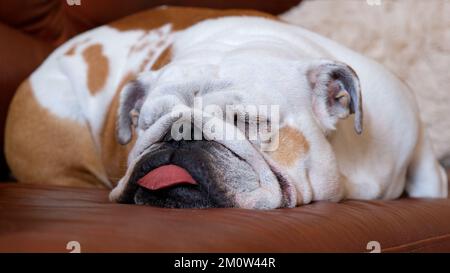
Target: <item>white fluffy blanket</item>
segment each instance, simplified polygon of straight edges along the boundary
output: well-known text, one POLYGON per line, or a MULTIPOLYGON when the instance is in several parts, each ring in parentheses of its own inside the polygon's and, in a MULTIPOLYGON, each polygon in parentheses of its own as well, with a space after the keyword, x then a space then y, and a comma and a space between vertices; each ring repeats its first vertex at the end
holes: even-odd
POLYGON ((370 5, 378 0, 316 0, 306 1, 281 16, 283 20, 302 26, 339 42, 382 63, 407 83, 415 93, 418 100, 422 118, 428 128, 428 132, 432 139, 437 156, 441 157, 450 155, 450 0, 433 0, 429 1, 407 0, 400 1, 386 0, 379 0, 382 5, 370 5))

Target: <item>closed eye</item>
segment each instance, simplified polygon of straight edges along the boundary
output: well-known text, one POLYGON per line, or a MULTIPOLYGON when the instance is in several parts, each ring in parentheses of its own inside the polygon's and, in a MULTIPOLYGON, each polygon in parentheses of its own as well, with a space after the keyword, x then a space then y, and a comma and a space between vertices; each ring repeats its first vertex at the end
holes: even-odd
POLYGON ((235 113, 233 116, 233 122, 234 126, 241 130, 245 135, 248 140, 257 140, 259 134, 264 133, 270 133, 272 128, 270 120, 264 116, 260 115, 252 115, 245 113, 235 113))

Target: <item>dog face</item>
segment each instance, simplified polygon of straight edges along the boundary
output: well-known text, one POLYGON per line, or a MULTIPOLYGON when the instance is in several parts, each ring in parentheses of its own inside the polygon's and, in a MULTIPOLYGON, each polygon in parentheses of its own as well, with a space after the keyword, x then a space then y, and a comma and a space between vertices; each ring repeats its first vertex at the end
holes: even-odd
POLYGON ((119 202, 154 205, 164 207, 233 207, 257 209, 265 209, 294 206, 301 203, 304 198, 305 184, 323 184, 340 178, 331 149, 327 148, 327 135, 335 129, 336 123, 354 113, 354 126, 357 133, 362 131, 362 105, 358 78, 354 71, 346 64, 320 59, 288 60, 262 53, 256 57, 246 52, 236 52, 219 61, 200 65, 187 60, 170 63, 159 70, 141 74, 138 79, 126 85, 121 94, 117 126, 117 136, 120 143, 125 144, 131 140, 133 129, 137 139, 129 156, 127 172, 111 195, 112 199, 119 202), (155 178, 147 183, 143 178, 163 166, 175 166, 185 172, 184 181, 162 179, 164 185, 156 186, 155 178), (309 170, 315 167, 327 174, 326 178, 310 175, 309 170), (250 134, 250 127, 257 128, 256 134, 250 134), (319 161, 321 166, 311 166, 319 161), (226 132, 233 132, 232 138, 226 132), (313 157, 322 159, 312 161, 313 157), (269 111, 257 111, 264 108, 269 111))

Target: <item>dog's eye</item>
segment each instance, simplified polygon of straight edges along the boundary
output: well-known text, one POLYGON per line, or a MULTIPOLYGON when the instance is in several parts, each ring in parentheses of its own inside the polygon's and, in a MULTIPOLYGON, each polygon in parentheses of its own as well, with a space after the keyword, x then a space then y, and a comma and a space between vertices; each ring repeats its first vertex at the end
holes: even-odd
POLYGON ((233 117, 233 122, 234 126, 236 126, 237 128, 239 119, 238 116, 238 115, 236 112, 233 117))
POLYGON ((247 113, 241 114, 235 113, 233 116, 233 122, 234 126, 239 127, 237 126, 246 125, 246 126, 248 125, 252 122, 249 121, 251 120, 248 115, 249 114, 245 114, 247 113))
POLYGON ((233 125, 243 132, 246 138, 251 141, 256 141, 260 138, 261 134, 266 134, 271 132, 272 128, 270 120, 264 116, 258 115, 251 115, 248 113, 235 113, 233 117, 233 125))

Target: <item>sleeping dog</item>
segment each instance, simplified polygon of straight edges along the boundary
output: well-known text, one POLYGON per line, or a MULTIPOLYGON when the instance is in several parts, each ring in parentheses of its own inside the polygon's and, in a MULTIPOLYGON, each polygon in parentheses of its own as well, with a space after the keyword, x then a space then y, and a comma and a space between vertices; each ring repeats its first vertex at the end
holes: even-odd
POLYGON ((75 37, 55 50, 47 59, 20 87, 10 107, 6 131, 6 156, 12 171, 19 181, 71 186, 112 187, 111 201, 169 207, 235 207, 253 209, 268 209, 301 205, 320 200, 339 201, 345 199, 391 199, 399 197, 405 190, 410 197, 447 197, 447 180, 445 172, 436 160, 424 127, 420 122, 415 99, 404 83, 378 64, 330 40, 299 27, 288 25, 264 13, 236 10, 220 11, 201 9, 163 7, 143 12, 92 30, 75 37), (247 131, 249 127, 267 129, 251 139, 247 131), (248 105, 269 107, 271 111, 250 111, 248 105), (224 137, 223 133, 234 130, 233 137, 224 137), (226 114, 208 110, 209 106, 226 114), (231 116, 226 111, 233 108, 231 116))

